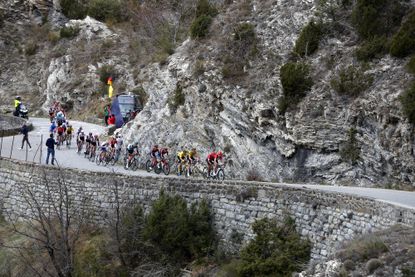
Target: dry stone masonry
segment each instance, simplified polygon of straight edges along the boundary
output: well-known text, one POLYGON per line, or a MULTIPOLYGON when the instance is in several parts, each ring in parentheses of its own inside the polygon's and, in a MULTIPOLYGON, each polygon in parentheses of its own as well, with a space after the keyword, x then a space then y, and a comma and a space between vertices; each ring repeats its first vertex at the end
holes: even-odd
POLYGON ((361 197, 301 188, 288 187, 281 184, 258 183, 238 181, 228 181, 220 183, 198 179, 184 179, 173 177, 149 177, 131 176, 112 173, 90 172, 71 169, 59 170, 58 168, 38 165, 0 158, 0 206, 4 214, 18 216, 29 213, 30 208, 24 198, 25 192, 29 187, 40 200, 45 196, 45 176, 52 186, 56 186, 56 180, 63 179, 69 188, 78 209, 82 195, 90 195, 93 200, 83 205, 95 215, 94 221, 103 222, 103 217, 108 216, 112 213, 116 202, 114 188, 118 187, 119 199, 122 205, 128 205, 139 202, 147 211, 162 189, 168 193, 180 195, 190 202, 207 199, 211 205, 216 229, 225 247, 230 251, 238 250, 242 244, 253 237, 251 225, 257 218, 274 217, 282 220, 284 216, 289 215, 295 218, 298 231, 305 237, 309 238, 313 243, 312 258, 316 260, 328 258, 342 241, 349 240, 357 235, 383 229, 398 223, 415 226, 415 211, 413 210, 361 197))

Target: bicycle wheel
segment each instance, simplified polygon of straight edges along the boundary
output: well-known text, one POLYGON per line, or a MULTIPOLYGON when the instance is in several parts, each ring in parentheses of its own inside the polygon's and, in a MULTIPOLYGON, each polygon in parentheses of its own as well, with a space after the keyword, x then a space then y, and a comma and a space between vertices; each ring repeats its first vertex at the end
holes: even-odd
POLYGON ((157 174, 160 174, 163 169, 162 170, 162 166, 161 162, 158 162, 154 168, 154 172, 157 174))
POLYGON ((224 169, 219 169, 215 177, 219 180, 222 181, 225 179, 225 174, 223 170, 224 169))
POLYGON ((152 171, 151 160, 147 160, 146 164, 146 168, 147 172, 151 172, 152 171))
POLYGON ((203 168, 202 172, 203 178, 207 179, 211 176, 208 176, 208 170, 206 166, 204 167, 203 168))
POLYGON ((130 168, 134 171, 136 171, 138 168, 138 162, 136 158, 133 158, 131 161, 130 168))
POLYGON ((100 163, 103 162, 103 152, 102 152, 97 156, 96 160, 96 164, 98 165, 102 164, 100 163))
POLYGON ((163 165, 162 169, 165 175, 169 175, 170 171, 170 166, 168 162, 165 162, 163 165))

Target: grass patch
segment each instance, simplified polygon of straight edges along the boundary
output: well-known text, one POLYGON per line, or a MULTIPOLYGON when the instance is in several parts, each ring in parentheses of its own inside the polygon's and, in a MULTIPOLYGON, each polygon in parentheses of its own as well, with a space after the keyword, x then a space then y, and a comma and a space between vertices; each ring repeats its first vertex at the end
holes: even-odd
POLYGON ((27 42, 29 43, 25 45, 24 52, 26 56, 32 56, 36 54, 38 49, 38 44, 35 42, 27 42))
POLYGON ((179 107, 184 105, 185 103, 185 96, 183 92, 183 89, 179 83, 178 85, 177 83, 175 92, 170 97, 168 102, 169 108, 173 113, 175 113, 179 107))
POLYGON ((143 87, 138 87, 132 90, 132 92, 136 95, 137 95, 139 101, 142 107, 144 107, 147 102, 149 97, 147 93, 146 92, 143 87))
POLYGON ((62 38, 66 38, 70 39, 78 35, 80 29, 76 27, 64 27, 60 29, 60 37, 62 38))
POLYGON ((217 9, 207 0, 198 0, 196 7, 196 13, 195 18, 192 23, 190 29, 191 38, 195 39, 202 38, 206 37, 213 19, 218 13, 217 9))
POLYGON ((376 236, 372 236, 368 235, 359 239, 354 240, 347 245, 346 248, 340 251, 336 254, 338 258, 343 261, 348 260, 355 262, 364 262, 370 259, 379 257, 379 255, 388 251, 388 249, 386 245, 380 238, 376 236))

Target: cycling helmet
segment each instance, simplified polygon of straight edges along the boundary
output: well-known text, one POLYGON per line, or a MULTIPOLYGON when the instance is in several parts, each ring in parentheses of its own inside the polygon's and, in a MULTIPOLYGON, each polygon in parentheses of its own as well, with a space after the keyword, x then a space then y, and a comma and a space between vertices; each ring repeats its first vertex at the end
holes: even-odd
POLYGON ((89 136, 92 136, 93 135, 91 131, 89 134, 89 136))
POLYGON ((97 138, 98 138, 98 134, 95 134, 94 137, 97 138))
POLYGON ((20 96, 16 96, 15 99, 17 100, 21 100, 21 97, 20 96))
POLYGON ((223 155, 222 151, 218 151, 217 154, 218 157, 221 158, 223 157, 223 155))
POLYGON ((137 142, 136 140, 134 143, 134 146, 138 146, 139 144, 138 140, 137 142))
POLYGON ((158 147, 157 143, 155 146, 154 144, 154 148, 158 148, 158 147))

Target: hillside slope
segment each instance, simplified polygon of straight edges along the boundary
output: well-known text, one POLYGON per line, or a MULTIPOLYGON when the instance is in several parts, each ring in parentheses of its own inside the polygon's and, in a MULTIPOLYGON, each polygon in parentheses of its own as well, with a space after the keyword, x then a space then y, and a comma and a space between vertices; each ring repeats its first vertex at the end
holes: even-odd
MULTIPOLYGON (((0 37, 0 50, 5 58, 0 75, 0 96, 2 100, 10 102, 14 94, 19 94, 44 111, 55 98, 63 102, 79 118, 91 118, 104 104, 105 86, 100 80, 107 69, 116 76, 115 85, 116 92, 133 91, 141 95, 145 92, 147 101, 142 112, 122 131, 129 141, 139 141, 146 149, 155 143, 171 147, 174 151, 183 147, 197 147, 204 157, 211 150, 223 149, 232 162, 226 170, 230 176, 239 178, 254 177, 277 181, 309 182, 366 186, 397 187, 410 187, 414 180, 413 126, 404 115, 399 97, 410 85, 414 77, 405 69, 409 58, 396 58, 386 54, 366 62, 358 62, 355 52, 363 42, 351 21, 354 3, 331 10, 320 6, 309 0, 255 1, 215 1, 218 12, 215 16, 205 38, 193 39, 187 35, 195 6, 190 3, 186 13, 159 1, 145 1, 136 11, 139 16, 116 24, 107 21, 107 25, 90 18, 70 21, 63 16, 57 1, 8 1, 3 5, 6 14, 0 37), (308 63, 313 85, 299 103, 283 112, 278 104, 284 93, 281 81, 281 66, 291 61, 308 63), (333 89, 332 80, 351 65, 370 77, 369 85, 355 96, 340 94, 333 89), (292 54, 296 42, 303 29, 310 21, 323 22, 324 29, 316 52, 298 57, 292 54), (78 33, 68 38, 54 37, 64 25, 79 28, 78 33), (33 54, 28 51, 34 44, 36 49, 33 54), (154 2, 161 3, 158 8, 150 5, 154 2)), ((415 3, 406 1, 403 22, 415 3)))

